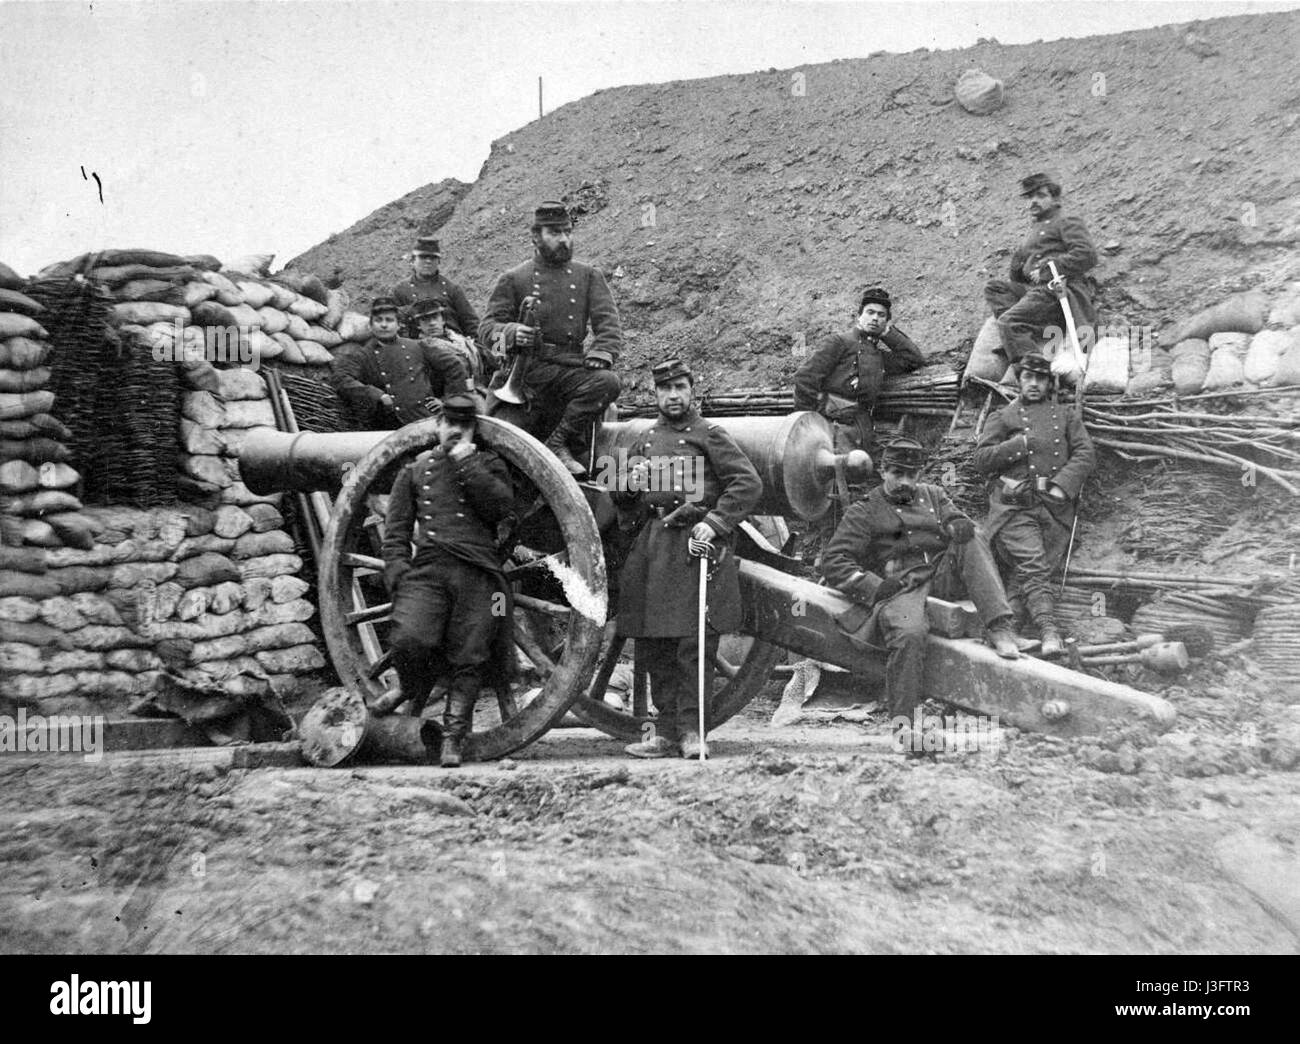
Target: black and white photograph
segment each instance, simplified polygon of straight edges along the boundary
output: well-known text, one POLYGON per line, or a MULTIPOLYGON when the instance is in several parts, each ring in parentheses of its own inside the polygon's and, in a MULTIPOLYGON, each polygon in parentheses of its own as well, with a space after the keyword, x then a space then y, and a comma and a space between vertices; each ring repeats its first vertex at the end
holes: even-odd
MULTIPOLYGON (((0 1, 0 900, 0 954, 40 957, 34 1010, 166 1027, 196 982, 150 976, 160 955, 1109 955, 1084 967, 979 968, 975 998, 1025 973, 1064 992, 1056 1017, 1246 1019, 1282 1002, 1246 962, 1300 952, 1300 1, 337 0, 0 1)), ((233 959, 213 970, 269 992, 281 967, 233 959)), ((926 972, 880 961, 876 981, 889 993, 926 972)))

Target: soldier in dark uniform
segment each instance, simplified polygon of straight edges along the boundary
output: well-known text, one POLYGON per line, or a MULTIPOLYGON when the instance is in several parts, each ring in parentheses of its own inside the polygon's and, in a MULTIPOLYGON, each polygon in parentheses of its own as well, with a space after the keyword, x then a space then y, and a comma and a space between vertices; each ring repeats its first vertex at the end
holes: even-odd
POLYGON ((446 308, 447 328, 472 340, 477 334, 479 319, 463 290, 455 283, 445 278, 439 271, 441 252, 438 239, 431 237, 419 237, 412 255, 412 277, 393 286, 391 295, 403 310, 403 318, 407 320, 407 334, 415 337, 417 329, 412 307, 422 302, 435 301, 446 308))
POLYGON ((863 294, 854 326, 847 332, 832 335, 801 365, 795 376, 794 410, 817 410, 833 424, 835 452, 843 454, 856 449, 874 452, 873 415, 876 402, 885 376, 913 371, 925 363, 920 350, 903 332, 892 326, 892 303, 887 290, 872 287, 863 294))
POLYGON ((717 555, 708 583, 704 692, 710 693, 719 635, 738 629, 742 616, 733 532, 758 502, 763 487, 755 468, 722 427, 701 418, 693 403, 693 378, 685 363, 671 359, 652 368, 659 414, 627 476, 627 489, 614 493, 624 527, 641 527, 619 578, 618 634, 636 639, 638 659, 647 665, 651 695, 658 712, 655 736, 625 748, 637 757, 699 757, 705 742, 698 729, 698 559, 689 554, 690 539, 711 542, 717 555))
POLYGON ((1020 652, 1012 629, 1013 616, 992 555, 972 520, 955 507, 942 487, 918 482, 926 454, 919 441, 898 437, 884 448, 882 456, 883 483, 849 508, 824 553, 822 567, 826 582, 859 604, 844 614, 839 625, 865 644, 888 649, 885 684, 891 716, 910 716, 923 696, 924 656, 929 627, 924 605, 929 595, 948 600, 973 599, 998 655, 1016 659, 1020 652))
POLYGON ((1078 495, 1097 461, 1094 446, 1077 412, 1054 401, 1050 394, 1052 377, 1049 360, 1036 352, 1020 359, 1020 396, 990 417, 972 460, 976 469, 989 478, 990 508, 986 526, 998 556, 1010 565, 1014 574, 1009 584, 1015 601, 1021 601, 1040 630, 1043 655, 1056 655, 1063 649, 1055 618, 1055 600, 1050 577, 1063 563, 1072 532, 1078 495))
POLYGON ((532 229, 534 258, 504 273, 495 286, 478 332, 480 341, 502 355, 516 351, 528 354, 525 390, 531 412, 526 414, 499 402, 490 408, 492 415, 523 426, 546 443, 571 473, 582 476, 595 427, 620 392, 620 381, 612 369, 622 348, 622 331, 617 309, 604 277, 598 269, 572 260, 572 221, 565 205, 551 200, 536 207, 532 229), (539 299, 538 329, 519 324, 521 302, 530 295, 539 299), (584 347, 589 325, 594 338, 584 347))
POLYGON ((417 325, 417 338, 423 345, 427 342, 456 354, 467 371, 476 391, 485 393, 487 376, 495 367, 496 361, 480 349, 476 342, 449 329, 447 325, 447 307, 433 300, 426 300, 415 304, 412 308, 412 316, 417 325))
POLYGON ((506 465, 495 452, 475 445, 477 405, 468 395, 452 395, 445 400, 437 423, 438 447, 419 455, 396 478, 387 512, 382 550, 385 581, 393 601, 390 645, 403 696, 421 707, 438 676, 451 674, 440 759, 444 768, 460 765, 462 742, 472 723, 474 702, 482 684, 509 684, 509 586, 502 573, 496 547, 496 527, 512 510, 512 489, 506 465))
POLYGON ((1089 272, 1098 264, 1098 254, 1082 220, 1060 213, 1061 186, 1050 175, 1039 173, 1021 179, 1021 195, 1028 199, 1033 225, 1026 240, 1011 256, 1009 279, 988 281, 983 294, 998 322, 1004 356, 1014 365, 1028 352, 1038 350, 1036 343, 1050 339, 1049 331, 1054 328, 1064 337, 1065 323, 1060 301, 1048 285, 1052 277, 1047 262, 1055 262, 1058 273, 1066 279, 1067 297, 1077 329, 1095 328, 1096 314, 1093 302, 1097 288, 1089 272))
POLYGON ((346 345, 334 357, 330 382, 351 411, 355 422, 366 430, 394 429, 432 415, 433 400, 452 394, 473 392, 473 385, 459 356, 451 347, 420 343, 398 336, 398 307, 392 298, 379 297, 374 300, 370 314, 372 336, 364 345, 346 345))

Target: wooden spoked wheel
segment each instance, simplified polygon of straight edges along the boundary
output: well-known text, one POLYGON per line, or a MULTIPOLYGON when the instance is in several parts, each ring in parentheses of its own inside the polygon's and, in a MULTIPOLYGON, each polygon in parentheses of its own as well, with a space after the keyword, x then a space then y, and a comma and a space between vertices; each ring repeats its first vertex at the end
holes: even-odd
MULTIPOLYGON (((518 522, 512 542, 516 547, 505 569, 520 592, 515 614, 516 644, 540 680, 540 689, 526 680, 497 695, 495 708, 480 698, 463 756, 474 761, 500 758, 536 740, 561 719, 572 703, 587 692, 599 662, 608 609, 606 571, 599 530, 584 494, 571 475, 541 443, 517 427, 490 417, 479 417, 477 441, 496 451, 510 466, 515 479, 518 522), (559 641, 546 647, 537 638, 537 618, 547 619, 559 632, 559 641), (523 593, 532 586, 542 594, 523 593)), ((319 569, 320 606, 327 645, 341 682, 371 704, 388 688, 382 678, 392 665, 384 640, 391 607, 382 591, 382 566, 373 538, 372 495, 386 493, 398 468, 436 443, 436 421, 428 420, 405 426, 371 449, 346 475, 325 534, 319 569)))

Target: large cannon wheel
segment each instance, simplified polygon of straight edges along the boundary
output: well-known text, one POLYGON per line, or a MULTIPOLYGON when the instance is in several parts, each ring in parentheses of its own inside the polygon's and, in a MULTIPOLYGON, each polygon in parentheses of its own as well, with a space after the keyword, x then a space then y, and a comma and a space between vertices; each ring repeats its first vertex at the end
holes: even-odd
MULTIPOLYGON (((490 417, 479 417, 479 439, 501 455, 538 495, 562 547, 546 556, 566 597, 563 603, 524 596, 516 610, 516 641, 544 681, 540 692, 525 704, 518 690, 498 694, 497 721, 480 730, 480 712, 463 751, 470 760, 498 759, 536 740, 559 721, 574 701, 587 691, 599 660, 608 609, 605 563, 596 521, 578 484, 541 443, 518 428, 490 417), (562 648, 544 650, 535 639, 530 616, 563 621, 562 648)), ((331 658, 343 684, 371 703, 386 691, 381 678, 391 665, 375 633, 375 625, 387 620, 391 606, 382 600, 368 605, 365 591, 375 591, 375 576, 383 570, 367 529, 370 495, 384 490, 396 468, 436 443, 436 422, 427 419, 404 427, 371 449, 346 475, 327 528, 320 556, 319 583, 322 622, 331 658)))

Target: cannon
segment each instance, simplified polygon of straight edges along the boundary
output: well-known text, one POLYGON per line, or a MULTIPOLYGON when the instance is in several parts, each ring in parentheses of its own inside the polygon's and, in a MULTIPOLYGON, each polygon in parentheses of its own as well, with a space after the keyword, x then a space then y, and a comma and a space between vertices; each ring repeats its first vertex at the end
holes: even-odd
MULTIPOLYGON (((625 643, 614 633, 607 559, 616 554, 611 542, 613 511, 607 492, 596 483, 579 484, 536 438, 497 417, 481 417, 478 438, 508 462, 515 487, 515 515, 503 542, 506 572, 516 590, 516 644, 544 681, 540 688, 497 693, 495 708, 480 702, 464 755, 477 761, 503 757, 537 739, 569 714, 620 739, 636 739, 651 716, 643 672, 635 670, 631 708, 614 707, 603 698, 625 643)), ((250 431, 240 452, 241 477, 253 492, 311 491, 335 495, 318 560, 318 603, 331 662, 344 685, 371 705, 381 702, 392 683, 383 632, 389 609, 380 580, 378 504, 400 466, 436 443, 435 422, 427 419, 393 432, 292 433, 263 428, 250 431)), ((850 603, 836 592, 796 575, 795 566, 746 524, 737 545, 745 617, 740 634, 723 637, 707 725, 712 730, 738 712, 756 695, 786 652, 794 652, 868 676, 882 676, 884 655, 849 641, 834 620, 850 603)), ((927 691, 977 713, 996 714, 1006 724, 1064 735, 1093 732, 1114 721, 1142 721, 1164 729, 1174 720, 1173 706, 1156 697, 1039 660, 1003 661, 981 642, 931 636, 927 659, 927 691)), ((753 463, 765 485, 756 513, 816 520, 830 510, 837 481, 865 462, 835 455, 829 423, 815 413, 801 412, 782 417, 718 418, 753 463)), ((600 463, 625 461, 652 420, 631 420, 604 424, 594 452, 600 463)))

